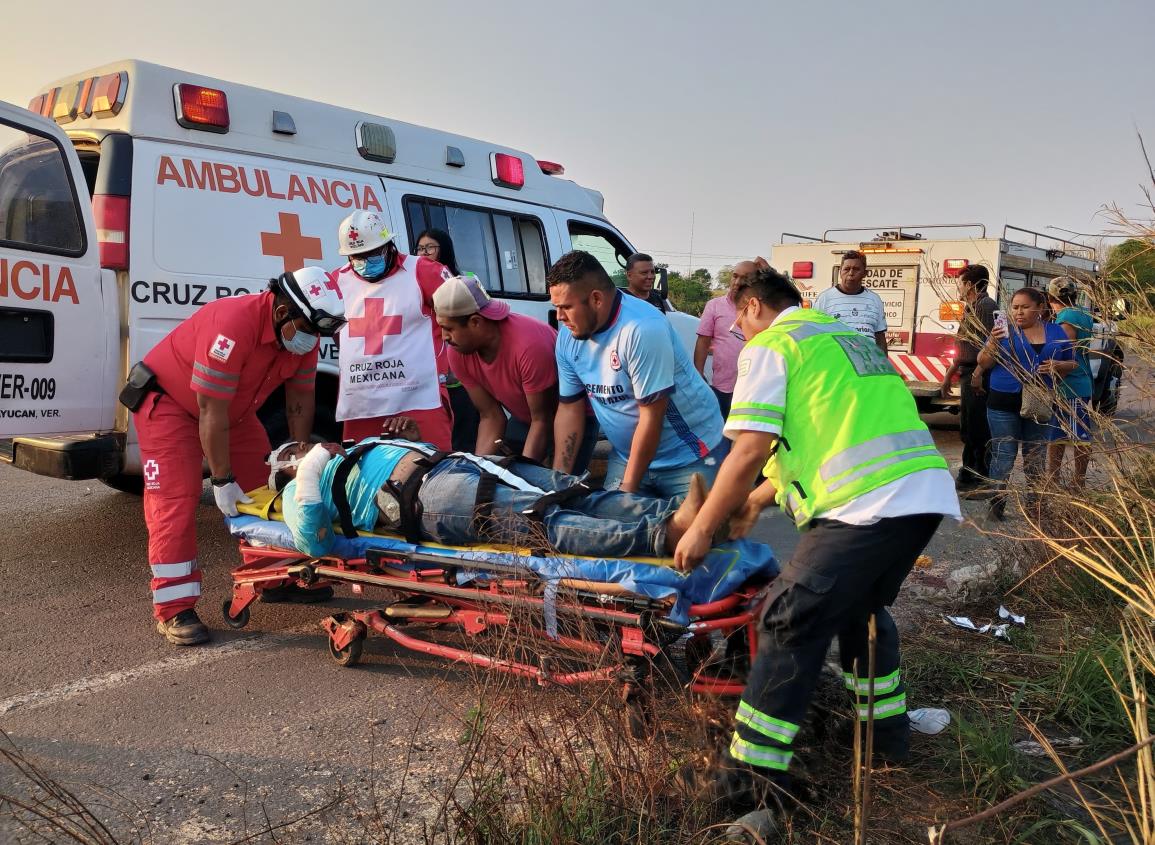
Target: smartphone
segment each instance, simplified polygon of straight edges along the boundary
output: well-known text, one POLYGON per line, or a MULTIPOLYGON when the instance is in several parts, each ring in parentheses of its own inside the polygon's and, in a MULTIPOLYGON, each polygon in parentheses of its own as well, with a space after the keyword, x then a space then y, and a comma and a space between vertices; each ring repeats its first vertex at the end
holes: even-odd
POLYGON ((997 328, 1001 327, 1004 332, 1007 330, 1007 319, 1005 313, 1000 310, 996 310, 994 313, 994 327, 997 328))

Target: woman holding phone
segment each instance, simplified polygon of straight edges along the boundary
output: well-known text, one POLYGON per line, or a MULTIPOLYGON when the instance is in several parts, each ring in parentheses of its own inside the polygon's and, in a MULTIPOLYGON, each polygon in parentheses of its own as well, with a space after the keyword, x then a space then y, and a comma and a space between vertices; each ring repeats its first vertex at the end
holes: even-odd
POLYGON ((1032 288, 1022 288, 1013 295, 1010 306, 1010 319, 998 311, 990 337, 978 355, 979 366, 991 372, 986 414, 992 435, 990 474, 997 492, 990 502, 990 519, 998 521, 1005 519, 1006 489, 1021 442, 1024 472, 1031 483, 1038 483, 1044 476, 1051 407, 1057 383, 1076 366, 1068 337, 1060 326, 1042 321, 1048 303, 1042 291, 1032 288))

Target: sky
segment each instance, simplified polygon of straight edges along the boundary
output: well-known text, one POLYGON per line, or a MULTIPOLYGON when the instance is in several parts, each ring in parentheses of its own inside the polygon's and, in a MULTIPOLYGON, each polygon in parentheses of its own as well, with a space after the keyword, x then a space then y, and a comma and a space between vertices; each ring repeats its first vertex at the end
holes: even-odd
POLYGON ((564 165, 567 177, 604 193, 606 215, 636 246, 678 269, 710 268, 771 251, 783 231, 814 235, 835 227, 981 222, 1000 232, 1004 222, 1044 232, 1050 226, 1097 234, 1109 225, 1098 212, 1107 203, 1140 215, 1145 168, 1136 133, 1155 151, 1154 0, 905 2, 583 1, 580 5, 543 2, 320 3, 303 0, 199 0, 195 3, 55 0, 51 5, 12 2, 4 11, 4 49, 0 55, 0 99, 23 105, 49 80, 117 59, 137 58, 494 141, 564 165))

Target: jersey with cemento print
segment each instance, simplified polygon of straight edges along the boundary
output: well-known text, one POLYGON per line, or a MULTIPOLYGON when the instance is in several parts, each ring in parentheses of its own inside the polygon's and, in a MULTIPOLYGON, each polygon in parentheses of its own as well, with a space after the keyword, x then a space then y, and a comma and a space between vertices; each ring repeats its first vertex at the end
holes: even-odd
POLYGON ((336 419, 341 421, 394 415, 408 411, 433 409, 441 406, 440 381, 444 356, 434 343, 436 327, 424 306, 426 297, 419 276, 420 272, 433 273, 441 265, 402 257, 402 265, 378 282, 366 282, 347 265, 335 274, 345 305, 347 322, 339 334, 339 386, 336 419))
POLYGON ((566 326, 560 326, 556 350, 561 401, 576 401, 586 394, 602 429, 619 457, 626 461, 640 417, 639 406, 669 396, 657 451, 649 467, 656 470, 685 466, 703 458, 722 440, 722 421, 715 397, 695 368, 668 319, 647 303, 618 291, 609 323, 586 340, 576 340, 566 326))

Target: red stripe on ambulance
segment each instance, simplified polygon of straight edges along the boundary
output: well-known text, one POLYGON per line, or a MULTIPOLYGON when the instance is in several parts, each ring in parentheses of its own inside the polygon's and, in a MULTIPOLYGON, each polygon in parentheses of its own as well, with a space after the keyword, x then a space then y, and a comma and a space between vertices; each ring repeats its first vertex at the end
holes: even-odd
POLYGON ((946 373, 947 366, 941 358, 930 356, 918 356, 899 353, 891 353, 889 357, 898 372, 906 381, 923 382, 941 382, 946 373))

